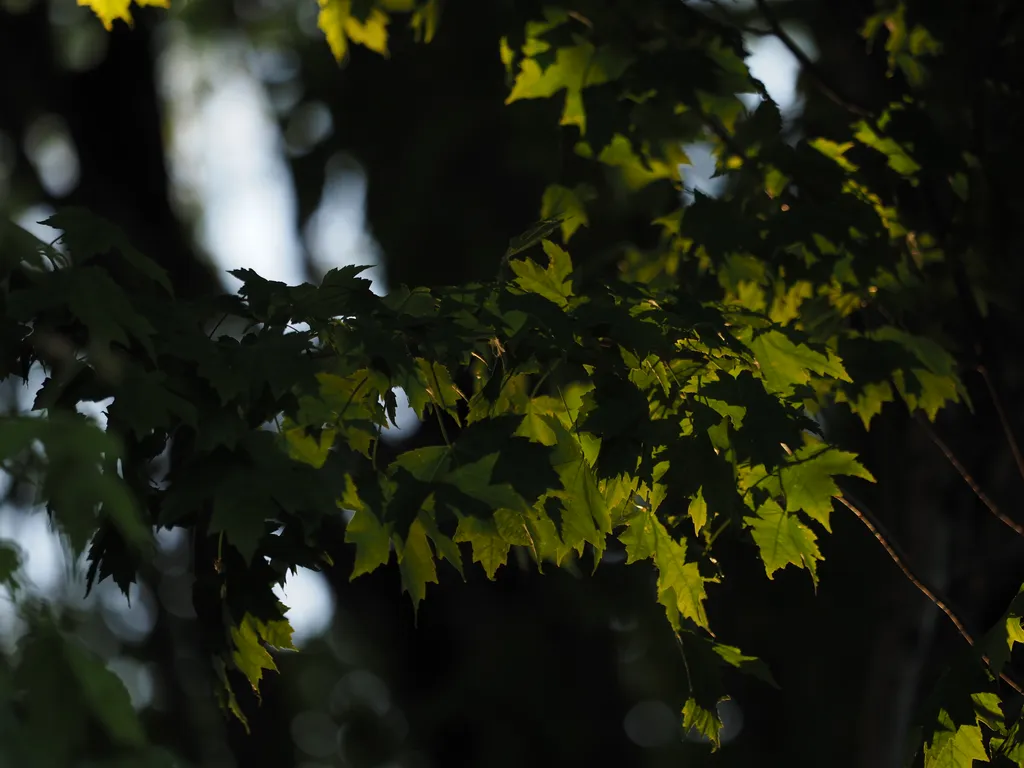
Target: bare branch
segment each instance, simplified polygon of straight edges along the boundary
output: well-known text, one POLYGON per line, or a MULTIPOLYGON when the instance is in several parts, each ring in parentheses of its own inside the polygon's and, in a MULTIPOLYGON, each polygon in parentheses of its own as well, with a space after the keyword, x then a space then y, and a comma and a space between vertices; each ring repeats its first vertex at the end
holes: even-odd
POLYGON ((841 96, 828 82, 819 68, 783 28, 774 14, 769 7, 767 0, 756 0, 757 7, 774 35, 785 45, 800 64, 814 80, 823 94, 835 103, 850 112, 861 117, 870 118, 874 117, 871 111, 841 96))
MULTIPOLYGON (((975 646, 975 640, 952 609, 911 570, 905 557, 897 551, 892 538, 885 532, 880 522, 862 505, 852 503, 847 496, 839 496, 838 501, 848 508, 868 529, 915 588, 944 613, 965 641, 971 646, 975 646)), ((1000 671, 999 678, 1018 693, 1024 694, 1024 690, 1014 680, 1000 671)), ((989 657, 983 654, 980 658, 990 668, 992 663, 989 657)))
POLYGON ((1024 528, 1002 512, 995 503, 980 487, 969 472, 956 457, 950 448, 939 436, 926 420, 919 416, 918 422, 932 441, 938 448, 971 489, 975 495, 997 519, 1019 535, 1024 536, 1024 528))

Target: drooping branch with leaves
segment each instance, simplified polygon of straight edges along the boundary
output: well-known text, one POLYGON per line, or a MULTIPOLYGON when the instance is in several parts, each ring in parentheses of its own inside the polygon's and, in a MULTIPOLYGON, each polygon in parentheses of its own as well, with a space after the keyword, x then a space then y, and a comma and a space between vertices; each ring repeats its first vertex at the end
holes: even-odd
MULTIPOLYGON (((241 678, 256 691, 278 648, 291 648, 291 631, 274 591, 296 567, 319 568, 333 558, 321 535, 326 522, 345 517, 345 541, 356 549, 353 577, 395 566, 416 612, 444 568, 482 568, 492 580, 516 548, 541 567, 574 563, 597 569, 610 542, 624 548, 627 562, 652 561, 658 576, 654 595, 686 656, 709 674, 693 674, 681 725, 719 744, 718 704, 730 691, 718 667, 773 680, 765 665, 715 633, 708 609, 727 573, 715 557, 723 536, 746 542, 770 579, 784 568, 803 569, 814 586, 837 500, 857 515, 919 589, 953 620, 976 654, 944 682, 918 741, 927 766, 964 766, 1001 757, 1024 766, 1016 719, 1000 692, 1020 689, 1006 667, 1014 642, 1024 641, 1018 597, 992 632, 976 640, 943 599, 918 576, 870 511, 843 493, 873 475, 830 434, 828 413, 845 408, 868 428, 898 401, 927 420, 966 396, 956 345, 913 322, 916 306, 943 293, 966 303, 960 267, 963 222, 971 219, 981 175, 975 154, 950 150, 929 94, 929 67, 942 65, 943 46, 902 4, 866 20, 865 33, 903 73, 907 91, 880 112, 855 107, 826 81, 820 84, 847 118, 847 134, 793 140, 762 84, 749 75, 740 28, 708 11, 651 0, 622 5, 581 0, 549 3, 535 13, 509 5, 500 55, 511 83, 507 101, 558 99, 563 132, 580 161, 600 170, 626 199, 665 187, 650 215, 654 245, 578 253, 573 242, 601 202, 598 190, 568 177, 537 200, 539 223, 493 256, 494 280, 450 287, 401 287, 380 298, 356 268, 332 269, 318 285, 287 286, 239 269, 240 295, 177 299, 164 273, 105 220, 71 208, 46 220, 58 239, 49 245, 8 224, 0 242, 2 376, 26 379, 37 364, 47 372, 31 412, 0 419, 0 459, 10 476, 33 486, 74 555, 88 553, 88 584, 110 577, 126 592, 152 554, 154 528, 183 528, 190 537, 196 612, 224 708, 245 722, 235 689, 241 678), (381 435, 396 425, 397 391, 403 392, 419 419, 437 422, 438 443, 385 457, 381 435), (711 144, 726 191, 714 198, 686 185, 686 145, 711 144), (109 401, 105 430, 77 412, 79 403, 109 401), (156 461, 169 455, 167 477, 155 477, 156 461)), ((353 44, 387 55, 388 24, 406 15, 425 44, 443 21, 439 2, 320 0, 319 25, 339 62, 353 44)), ((117 680, 43 622, 39 643, 62 643, 86 705, 117 680)), ((119 703, 100 715, 112 756, 140 755, 150 747, 120 693, 119 703)), ((40 728, 41 708, 12 704, 50 694, 16 683, 0 693, 18 728, 40 728)), ((129 2, 78 1, 93 7, 105 26, 130 19, 129 2)), ((2 576, 16 578, 15 549, 0 549, 2 576)), ((795 46, 765 8, 771 31, 795 46)))

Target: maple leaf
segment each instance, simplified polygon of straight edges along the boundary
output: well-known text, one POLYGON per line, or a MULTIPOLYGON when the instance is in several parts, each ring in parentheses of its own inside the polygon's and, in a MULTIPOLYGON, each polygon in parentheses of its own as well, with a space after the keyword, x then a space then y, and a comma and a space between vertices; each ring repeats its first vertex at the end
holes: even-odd
POLYGON ((989 762, 982 739, 981 727, 976 724, 955 725, 944 709, 939 711, 939 727, 924 748, 924 768, 972 768, 975 761, 989 762))
POLYGON ((316 468, 323 467, 334 441, 337 431, 333 429, 323 429, 318 440, 308 434, 306 428, 300 426, 284 428, 284 435, 288 445, 289 455, 293 458, 316 468))
POLYGON ((620 76, 631 65, 631 59, 609 48, 597 48, 587 41, 574 46, 557 48, 553 62, 543 67, 540 56, 551 48, 548 43, 534 39, 529 43, 531 55, 523 59, 513 87, 505 103, 509 104, 521 99, 548 98, 562 90, 566 89, 565 104, 561 121, 563 125, 575 124, 585 130, 586 121, 582 95, 583 88, 609 82, 620 76))
POLYGON ((235 464, 227 470, 216 487, 210 524, 210 533, 223 532, 229 541, 243 556, 247 562, 251 562, 259 546, 259 542, 267 533, 266 521, 279 516, 280 508, 273 499, 280 491, 275 476, 235 464))
POLYGON ((786 512, 774 501, 769 499, 757 509, 757 517, 744 517, 744 521, 751 529, 753 538, 759 548, 767 576, 771 579, 774 572, 790 564, 807 569, 816 588, 817 584, 816 562, 823 559, 818 549, 815 534, 794 515, 786 512))
POLYGON ((547 186, 542 197, 541 215, 542 219, 560 219, 563 242, 567 243, 572 236, 580 227, 590 225, 584 203, 593 197, 594 193, 591 188, 583 186, 572 189, 556 184, 547 186))
POLYGON ((795 342, 786 334, 776 329, 757 334, 749 343, 749 347, 753 350, 766 384, 771 390, 782 393, 790 393, 795 385, 809 383, 812 373, 847 382, 851 381, 840 361, 830 351, 826 354, 813 350, 804 343, 795 342))
POLYGON ((717 713, 701 707, 694 698, 689 698, 684 705, 682 712, 682 726, 685 731, 698 734, 709 741, 715 750, 721 746, 720 732, 723 724, 717 713))
POLYGON ((318 26, 325 35, 331 50, 337 61, 341 62, 347 54, 349 41, 362 45, 376 52, 386 56, 388 35, 387 26, 389 19, 386 13, 376 7, 372 8, 366 19, 362 21, 353 14, 352 0, 319 0, 318 26))
POLYGON ((516 276, 516 284, 525 291, 538 294, 564 308, 572 296, 572 282, 570 278, 572 267, 569 255, 565 250, 548 240, 543 240, 541 244, 549 259, 549 265, 543 269, 534 261, 527 259, 511 261, 510 265, 516 276))
POLYGON ((373 513, 360 506, 346 525, 345 542, 356 545, 356 555, 350 581, 361 575, 374 571, 377 567, 386 565, 390 559, 391 543, 388 526, 382 525, 373 513))
POLYGON ((1021 621, 1024 616, 1024 586, 1022 586, 1007 608, 1000 620, 994 625, 978 643, 981 650, 989 659, 989 668, 996 674, 1000 674, 1004 666, 1009 660, 1014 645, 1018 643, 1024 643, 1024 626, 1021 621))
POLYGON ((454 538, 454 542, 467 542, 471 544, 474 562, 478 562, 483 567, 488 579, 493 580, 498 568, 506 563, 510 545, 500 534, 496 525, 493 521, 472 517, 462 517, 459 522, 454 538))
POLYGON ((648 558, 652 558, 658 570, 658 595, 672 619, 673 611, 692 620, 703 628, 708 629, 708 620, 703 603, 706 598, 703 579, 696 563, 685 563, 686 547, 684 540, 675 540, 654 513, 654 505, 646 505, 627 522, 627 529, 618 538, 626 546, 627 564, 648 558))
MULTIPOLYGON (((120 18, 130 26, 134 23, 129 10, 132 0, 78 0, 78 5, 90 7, 94 11, 108 31, 113 30, 113 21, 120 18)), ((134 0, 138 6, 150 6, 166 8, 170 8, 170 0, 134 0)))
POLYGON ((582 555, 584 541, 589 543, 595 548, 595 561, 599 560, 604 551, 606 534, 611 532, 610 515, 592 468, 588 462, 581 447, 572 434, 554 416, 548 416, 544 418, 556 436, 557 443, 552 455, 552 463, 562 482, 563 490, 555 494, 561 501, 561 537, 566 548, 574 548, 582 555))
POLYGON ((425 597, 427 583, 438 583, 433 553, 428 542, 427 533, 421 521, 417 518, 410 526, 404 541, 400 542, 396 539, 395 545, 401 576, 403 591, 408 593, 413 602, 414 612, 418 610, 418 605, 425 597))
POLYGON ((464 579, 464 575, 461 554, 456 542, 442 532, 438 526, 433 514, 422 510, 419 517, 439 559, 449 561, 464 579))
POLYGON ((841 492, 832 478, 837 475, 855 476, 874 483, 874 478, 856 459, 856 454, 812 444, 798 449, 793 455, 793 462, 780 468, 780 487, 786 501, 786 512, 804 511, 808 516, 820 523, 830 532, 830 514, 832 510, 832 498, 840 496, 841 492))
POLYGON ((239 625, 231 627, 230 632, 234 647, 232 654, 232 659, 237 667, 245 676, 249 682, 254 692, 258 694, 260 681, 264 670, 277 671, 276 665, 272 657, 263 644, 264 640, 260 632, 259 621, 247 613, 239 625))

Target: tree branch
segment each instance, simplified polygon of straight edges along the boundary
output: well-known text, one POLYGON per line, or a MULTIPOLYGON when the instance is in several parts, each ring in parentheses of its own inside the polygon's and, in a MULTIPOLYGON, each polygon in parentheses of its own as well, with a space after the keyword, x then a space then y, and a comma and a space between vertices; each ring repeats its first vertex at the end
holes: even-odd
MULTIPOLYGON (((865 526, 882 546, 890 558, 900 569, 915 588, 944 613, 964 640, 973 647, 977 642, 950 607, 913 572, 907 563, 906 558, 897 551, 892 539, 884 530, 880 522, 862 505, 854 505, 847 496, 838 496, 838 501, 848 508, 865 526)), ((1024 694, 1024 689, 1005 673, 999 672, 999 678, 1018 693, 1024 694)), ((983 653, 980 659, 991 668, 991 659, 983 653)))
MULTIPOLYGON (((1001 511, 995 503, 981 488, 961 462, 955 456, 950 448, 938 435, 935 430, 920 416, 918 422, 932 441, 941 451, 953 467, 972 490, 975 495, 997 519, 1019 535, 1024 536, 1024 528, 1011 519, 1001 511)), ((1015 446, 1015 442, 1011 440, 1011 446, 1015 446)), ((1019 456, 1019 453, 1015 452, 1015 456, 1019 456)))
POLYGON ((994 406, 1003 431, 1012 453, 1019 474, 1024 478, 1024 458, 1010 422, 986 365, 982 362, 977 368, 985 383, 994 406))
POLYGON ((772 32, 788 49, 808 74, 812 77, 823 94, 832 101, 846 110, 861 117, 870 118, 875 117, 871 111, 853 102, 839 94, 828 82, 820 69, 796 43, 793 39, 783 28, 769 6, 767 0, 756 0, 756 5, 772 32))

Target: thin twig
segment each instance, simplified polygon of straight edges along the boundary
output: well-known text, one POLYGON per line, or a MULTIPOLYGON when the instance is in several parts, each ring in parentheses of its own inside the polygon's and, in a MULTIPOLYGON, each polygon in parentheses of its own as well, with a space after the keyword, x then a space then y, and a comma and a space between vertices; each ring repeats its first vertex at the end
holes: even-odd
POLYGON ((691 673, 681 636, 679 632, 674 632, 674 636, 682 659, 687 679, 688 690, 691 696, 693 695, 694 691, 691 673))
POLYGON ((843 97, 829 84, 818 67, 783 28, 769 7, 766 0, 756 0, 757 7, 773 33, 789 50, 801 65, 812 77, 824 95, 841 107, 852 113, 862 117, 870 118, 874 115, 867 109, 843 97))
POLYGON ((1014 458, 1019 473, 1024 479, 1024 455, 1022 455, 1020 447, 996 389, 987 368, 984 364, 979 364, 977 368, 985 383, 996 411, 1005 436, 1014 458))
POLYGON ((977 498, 986 506, 993 516, 1019 535, 1024 536, 1024 528, 1004 514, 995 503, 980 487, 973 477, 957 458, 949 447, 923 418, 919 418, 918 422, 932 441, 940 450, 949 462, 971 489, 977 498))
MULTIPOLYGON (((916 576, 907 564, 906 559, 898 553, 892 539, 884 531, 879 521, 861 505, 855 505, 845 496, 840 496, 836 499, 849 509, 868 529, 885 550, 889 557, 900 569, 913 586, 918 590, 945 614, 966 642, 972 647, 976 645, 975 640, 965 627, 962 622, 947 604, 916 576)), ((1024 690, 1014 680, 1004 673, 1000 672, 998 677, 1017 693, 1024 694, 1024 690)), ((990 668, 992 663, 989 657, 983 654, 980 658, 990 668)))

